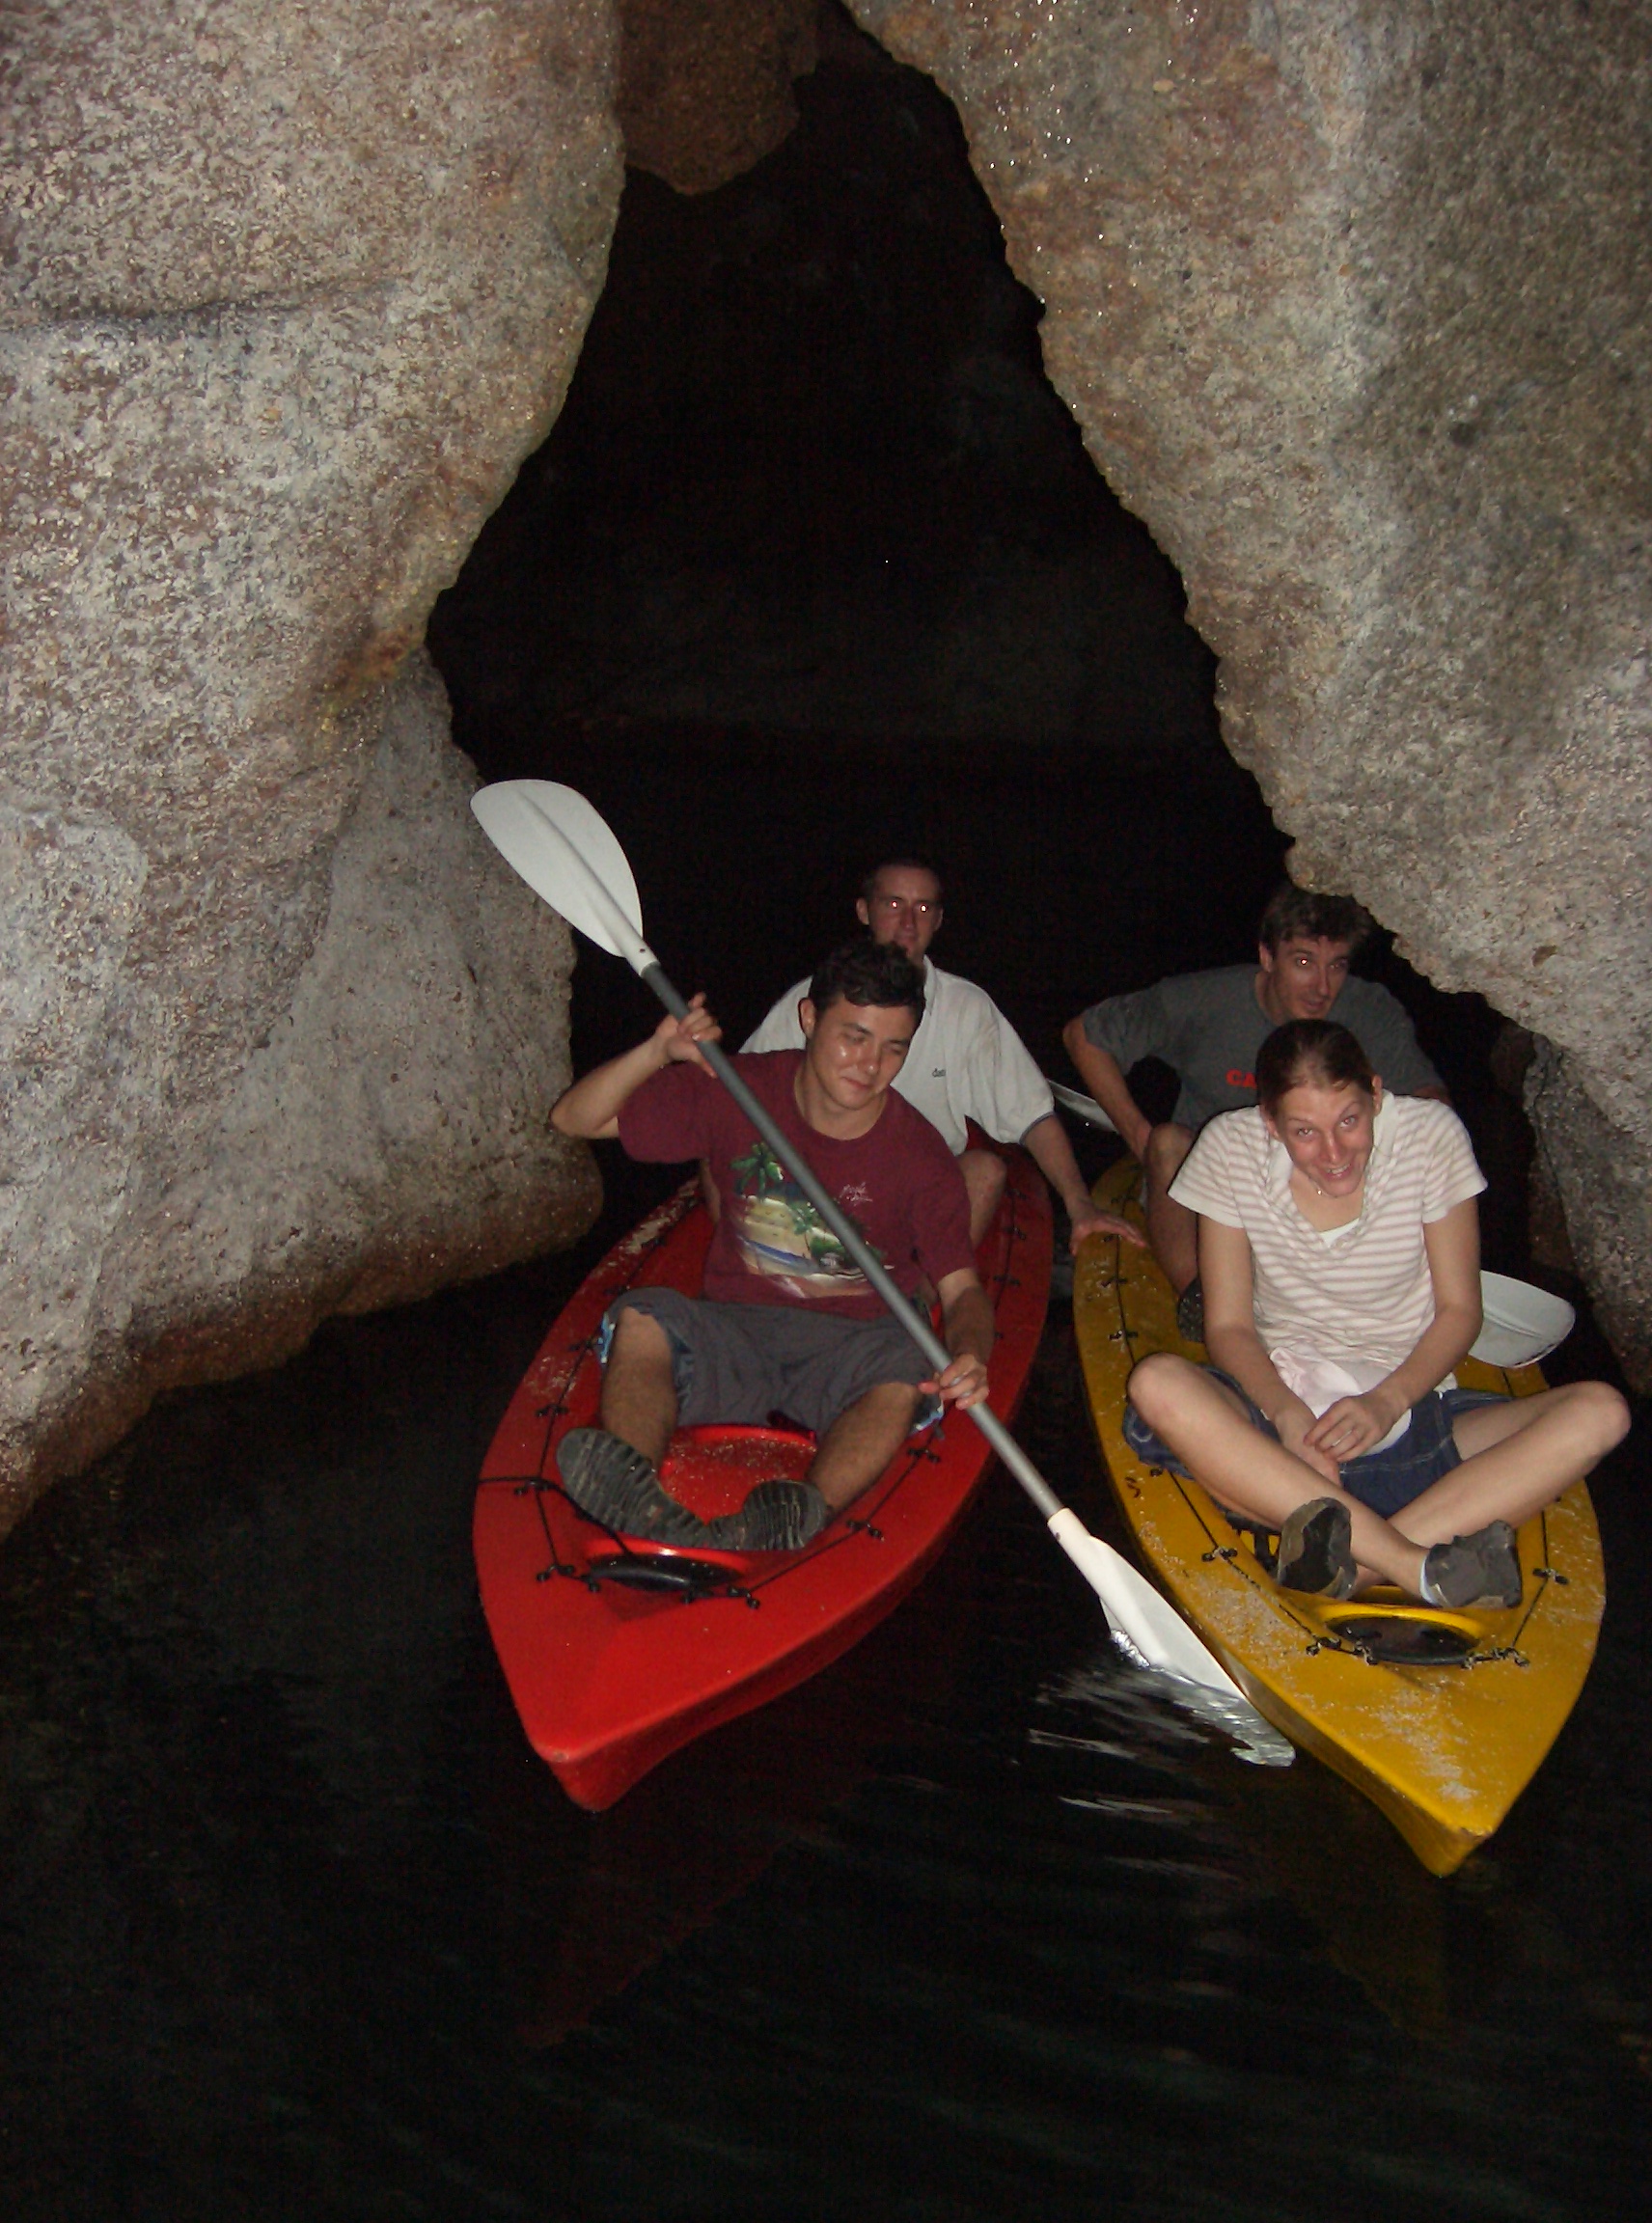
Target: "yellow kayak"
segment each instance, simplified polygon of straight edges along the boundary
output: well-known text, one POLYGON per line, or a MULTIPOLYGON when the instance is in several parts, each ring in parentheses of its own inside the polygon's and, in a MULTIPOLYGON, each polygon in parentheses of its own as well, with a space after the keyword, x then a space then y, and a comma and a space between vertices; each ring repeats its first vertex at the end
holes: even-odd
MULTIPOLYGON (((1259 1711, 1288 1737, 1374 1801, 1432 1873, 1446 1876, 1496 1830, 1554 1743, 1579 1694, 1592 1660, 1605 1599, 1602 1555, 1592 1503, 1582 1482, 1519 1532, 1525 1596, 1518 1608, 1467 1611, 1429 1609, 1384 1589, 1342 1602, 1280 1590, 1200 1486, 1142 1464, 1121 1436, 1128 1372, 1137 1358, 1158 1348, 1204 1357, 1177 1335, 1171 1288, 1147 1252, 1100 1236, 1084 1245, 1075 1269, 1074 1316, 1088 1399, 1115 1494, 1150 1569, 1259 1711)), ((1536 1365, 1502 1371, 1469 1359, 1458 1371, 1463 1386, 1528 1395, 1545 1386, 1536 1365)), ((1139 1166, 1125 1159, 1095 1184, 1097 1201, 1139 1220, 1139 1166)))

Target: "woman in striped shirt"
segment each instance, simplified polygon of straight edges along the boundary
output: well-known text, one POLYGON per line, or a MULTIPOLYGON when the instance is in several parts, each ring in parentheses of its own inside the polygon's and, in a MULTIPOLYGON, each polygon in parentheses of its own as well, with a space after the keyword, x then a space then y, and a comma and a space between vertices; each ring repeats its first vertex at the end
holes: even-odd
POLYGON ((1171 1188, 1175 1198, 1198 1213, 1209 1368, 1163 1352, 1144 1358, 1132 1375, 1125 1433, 1140 1454, 1196 1476, 1244 1522, 1280 1532, 1278 1578, 1286 1586, 1342 1597, 1381 1580, 1435 1606, 1516 1605, 1522 1590, 1513 1529, 1591 1469, 1628 1429, 1626 1404, 1607 1384, 1582 1383, 1515 1400, 1458 1390, 1452 1371, 1481 1329, 1477 1194, 1486 1186, 1460 1120, 1437 1100, 1387 1095, 1354 1035, 1329 1021, 1297 1021, 1271 1033, 1256 1058, 1259 1105, 1219 1116, 1205 1127, 1171 1188))

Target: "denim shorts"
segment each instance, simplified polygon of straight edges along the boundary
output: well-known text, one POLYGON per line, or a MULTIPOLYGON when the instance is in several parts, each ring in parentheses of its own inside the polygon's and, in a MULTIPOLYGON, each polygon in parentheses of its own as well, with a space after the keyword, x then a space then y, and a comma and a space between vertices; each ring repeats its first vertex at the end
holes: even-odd
MULTIPOLYGON (((1408 1430, 1392 1444, 1340 1465, 1341 1488, 1381 1517, 1390 1517, 1462 1463, 1452 1431, 1454 1418, 1473 1409, 1505 1401, 1497 1394, 1454 1388, 1428 1392, 1412 1408, 1408 1430)), ((1146 1463, 1191 1479, 1190 1473, 1142 1418, 1133 1405, 1126 1404, 1122 1432, 1131 1449, 1146 1463)), ((1246 1405, 1253 1426, 1277 1442, 1278 1432, 1232 1377, 1217 1366, 1200 1369, 1235 1392, 1246 1405)))

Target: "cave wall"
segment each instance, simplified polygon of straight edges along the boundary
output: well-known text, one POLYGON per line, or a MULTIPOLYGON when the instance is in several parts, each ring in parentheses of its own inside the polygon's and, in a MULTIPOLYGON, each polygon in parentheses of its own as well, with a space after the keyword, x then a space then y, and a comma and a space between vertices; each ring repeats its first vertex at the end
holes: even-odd
POLYGON ((895 55, 933 75, 956 105, 1017 274, 1045 303, 1045 361, 1104 476, 1181 568, 1192 620, 1220 657, 1223 730, 1295 842, 1292 870, 1308 884, 1357 892, 1441 988, 1475 988, 1547 1045, 1532 1065, 1528 1106, 1603 1323, 1638 1385, 1652 1388, 1652 673, 1648 662, 1647 374, 1652 306, 1652 11, 1644 5, 1494 0, 1469 11, 1418 0, 849 0, 856 18, 895 55))
MULTIPOLYGON (((570 1234, 594 1207, 589 1162, 548 1134, 543 1111, 565 1076, 566 934, 497 870, 469 821, 440 690, 418 645, 428 606, 557 410, 599 286, 620 186, 618 27, 610 0, 43 0, 8 11, 0 80, 0 473, 8 495, 0 674, 1 1224, 11 1269, 0 1306, 0 1523, 47 1479, 111 1441, 161 1386, 279 1358, 327 1310, 411 1295, 570 1234)), ((1638 1381, 1652 1378, 1645 474, 1647 10, 1642 4, 1445 8, 1420 0, 854 0, 858 21, 954 99, 1019 276, 1046 302, 1045 357, 1100 469, 1182 568, 1194 620, 1221 657, 1224 728, 1296 841, 1303 878, 1358 892, 1441 986, 1476 986, 1539 1038, 1528 1088, 1547 1166, 1608 1329, 1638 1381)), ((813 34, 804 0, 630 0, 624 124, 642 160, 695 190, 774 143, 813 34)))
POLYGON ((706 192, 744 173, 783 142, 798 121, 792 82, 812 68, 817 54, 817 0, 619 0, 621 31, 618 106, 628 166, 656 175, 683 195, 706 192))
POLYGON ((429 605, 556 412, 601 280, 622 172, 611 111, 615 26, 601 0, 439 0, 389 10, 351 0, 68 0, 6 12, 0 166, 0 477, 7 494, 0 766, 1 1225, 9 1265, 0 1309, 0 1527, 51 1477, 113 1441, 162 1386, 270 1361, 296 1347, 323 1312, 415 1295, 575 1232, 595 1207, 590 1161, 549 1135, 544 1111, 565 1080, 566 930, 501 873, 463 805, 474 777, 450 747, 442 690, 417 645, 429 605))

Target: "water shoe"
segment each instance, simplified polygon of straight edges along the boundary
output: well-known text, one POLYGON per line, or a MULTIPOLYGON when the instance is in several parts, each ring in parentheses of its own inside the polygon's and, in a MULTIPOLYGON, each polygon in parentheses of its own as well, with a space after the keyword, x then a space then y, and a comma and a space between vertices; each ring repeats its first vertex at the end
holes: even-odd
POLYGON ((557 1461, 565 1493, 577 1507, 616 1533, 672 1545, 702 1545, 708 1541, 707 1525, 661 1488, 654 1467, 628 1443, 605 1430, 589 1428, 568 1430, 557 1447, 557 1461))
POLYGON ((1301 1504, 1288 1516, 1280 1534, 1275 1578, 1281 1587, 1343 1600, 1354 1592, 1358 1571, 1351 1550, 1351 1520, 1346 1504, 1335 1498, 1323 1497, 1301 1504))

